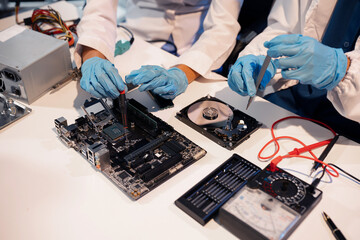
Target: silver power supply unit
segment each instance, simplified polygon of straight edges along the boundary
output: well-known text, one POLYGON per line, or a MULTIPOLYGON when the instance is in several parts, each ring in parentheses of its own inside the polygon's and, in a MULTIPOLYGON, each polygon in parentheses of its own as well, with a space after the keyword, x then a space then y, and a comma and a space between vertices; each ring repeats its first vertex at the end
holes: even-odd
POLYGON ((72 70, 72 66, 69 48, 67 41, 57 39, 53 37, 27 29, 3 42, 0 41, 0 92, 11 97, 15 98, 30 104, 57 84, 70 77, 72 70))

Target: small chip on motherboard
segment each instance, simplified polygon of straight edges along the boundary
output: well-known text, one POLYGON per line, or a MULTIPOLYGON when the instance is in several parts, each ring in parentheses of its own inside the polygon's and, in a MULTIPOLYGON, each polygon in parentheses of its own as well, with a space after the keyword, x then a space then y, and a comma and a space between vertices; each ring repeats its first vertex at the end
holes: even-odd
POLYGON ((120 139, 126 134, 126 130, 123 126, 118 123, 116 123, 110 126, 103 129, 103 133, 113 141, 116 141, 120 139))

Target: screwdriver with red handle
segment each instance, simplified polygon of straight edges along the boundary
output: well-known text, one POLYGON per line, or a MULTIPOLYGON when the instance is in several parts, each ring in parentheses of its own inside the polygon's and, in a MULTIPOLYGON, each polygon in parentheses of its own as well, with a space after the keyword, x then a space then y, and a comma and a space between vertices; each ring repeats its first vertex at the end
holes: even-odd
POLYGON ((119 101, 119 108, 121 112, 121 115, 123 126, 126 130, 128 128, 127 119, 127 106, 126 101, 125 90, 121 90, 123 91, 118 91, 120 92, 119 101))

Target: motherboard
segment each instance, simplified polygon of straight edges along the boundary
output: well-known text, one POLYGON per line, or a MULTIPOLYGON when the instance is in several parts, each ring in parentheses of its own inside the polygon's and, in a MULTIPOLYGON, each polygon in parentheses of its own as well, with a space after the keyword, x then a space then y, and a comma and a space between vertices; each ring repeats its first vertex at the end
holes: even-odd
POLYGON ((107 103, 100 99, 91 98, 85 102, 83 108, 85 115, 76 119, 75 123, 68 125, 67 120, 63 117, 55 119, 55 126, 59 137, 67 146, 76 149, 96 169, 100 171, 109 178, 112 182, 126 193, 133 201, 138 199, 168 179, 205 155, 206 151, 173 129, 170 125, 148 112, 147 108, 133 99, 126 100, 126 113, 120 106, 118 98, 111 103, 107 103))

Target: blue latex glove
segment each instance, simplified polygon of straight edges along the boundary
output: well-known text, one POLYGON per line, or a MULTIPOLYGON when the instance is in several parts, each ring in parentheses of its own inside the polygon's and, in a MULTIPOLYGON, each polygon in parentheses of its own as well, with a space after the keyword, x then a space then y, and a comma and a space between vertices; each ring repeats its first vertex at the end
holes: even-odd
POLYGON ((347 67, 347 58, 342 49, 331 48, 319 42, 313 38, 296 34, 290 35, 281 35, 276 37, 270 41, 264 43, 264 46, 268 48, 268 55, 274 58, 285 56, 286 57, 274 60, 276 67, 282 69, 282 76, 286 79, 295 79, 304 84, 309 84, 319 89, 331 90, 338 84, 345 75, 347 67))
POLYGON ((119 91, 127 90, 126 86, 114 65, 107 60, 97 57, 92 58, 88 59, 83 63, 81 67, 82 77, 80 83, 81 88, 88 92, 94 96, 100 98, 104 98, 109 97, 113 99, 119 97, 119 91))
MULTIPOLYGON (((231 89, 236 92, 243 96, 249 95, 250 96, 255 96, 256 92, 256 80, 261 68, 262 64, 265 60, 265 56, 246 55, 239 58, 231 68, 228 75, 228 83, 231 89)), ((264 90, 269 81, 274 77, 276 70, 275 66, 272 60, 271 60, 269 65, 265 73, 261 83, 258 90, 264 90)))
POLYGON ((167 99, 174 99, 178 95, 184 92, 188 85, 188 81, 186 76, 184 72, 178 68, 175 67, 167 70, 159 66, 151 65, 146 65, 137 70, 132 71, 130 74, 125 77, 126 83, 130 83, 136 85, 141 85, 139 88, 140 91, 147 91, 149 90, 167 99))

